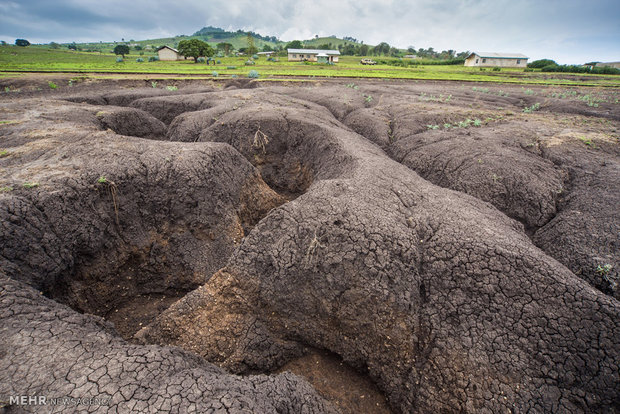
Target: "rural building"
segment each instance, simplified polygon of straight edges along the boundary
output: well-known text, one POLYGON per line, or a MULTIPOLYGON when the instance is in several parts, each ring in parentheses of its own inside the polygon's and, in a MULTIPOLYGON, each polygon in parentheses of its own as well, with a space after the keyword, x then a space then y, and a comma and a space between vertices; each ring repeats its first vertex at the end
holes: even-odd
POLYGON ((264 52, 260 52, 256 53, 257 55, 262 56, 267 56, 267 57, 271 56, 276 52, 272 51, 268 51, 264 52))
POLYGON ((338 62, 338 58, 341 53, 337 50, 330 50, 308 49, 287 49, 288 57, 288 61, 305 61, 327 63, 334 63, 338 62))
POLYGON ((158 54, 159 60, 164 61, 170 61, 183 60, 184 56, 180 54, 177 50, 168 46, 163 46, 157 50, 158 54))
POLYGON ((516 53, 504 53, 482 52, 478 53, 474 52, 467 57, 465 61, 464 66, 495 67, 506 67, 525 68, 529 58, 522 54, 516 53))
POLYGON ((620 69, 620 62, 598 62, 597 64, 596 62, 596 67, 610 67, 620 69))

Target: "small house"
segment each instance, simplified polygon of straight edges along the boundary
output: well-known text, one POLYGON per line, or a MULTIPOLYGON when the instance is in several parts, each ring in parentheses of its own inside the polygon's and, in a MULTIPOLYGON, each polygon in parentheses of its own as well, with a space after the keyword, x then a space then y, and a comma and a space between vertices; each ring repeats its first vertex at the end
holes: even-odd
POLYGON ((180 54, 178 50, 175 49, 168 46, 162 46, 157 50, 158 54, 159 60, 164 61, 171 61, 184 60, 185 58, 184 56, 180 54))
POLYGON ((337 50, 304 49, 287 49, 288 57, 288 61, 307 61, 311 62, 332 63, 336 63, 341 53, 337 50))
POLYGON ((265 52, 261 52, 255 53, 260 56, 264 56, 271 57, 271 56, 276 53, 273 51, 263 51, 265 52))
POLYGON ((620 62, 597 62, 596 65, 596 67, 610 67, 620 69, 620 62))
POLYGON ((477 53, 475 52, 469 55, 465 60, 464 66, 495 67, 506 67, 523 68, 527 67, 527 63, 528 57, 522 54, 516 53, 506 53, 484 52, 477 53))

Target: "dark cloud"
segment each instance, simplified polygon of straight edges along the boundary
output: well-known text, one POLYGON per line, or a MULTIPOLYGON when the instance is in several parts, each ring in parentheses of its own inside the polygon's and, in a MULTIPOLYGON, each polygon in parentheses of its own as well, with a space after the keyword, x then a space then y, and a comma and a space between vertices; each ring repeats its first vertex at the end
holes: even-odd
POLYGON ((330 35, 351 36, 371 45, 384 41, 397 46, 434 47, 437 51, 445 49, 520 52, 534 58, 551 57, 563 63, 580 63, 592 60, 620 60, 620 3, 616 0, 577 1, 573 0, 519 1, 509 0, 343 0, 266 0, 262 1, 244 0, 191 0, 172 2, 139 0, 127 1, 61 0, 57 1, 31 0, 9 1, 0 0, 0 38, 11 42, 19 36, 35 42, 89 41, 157 38, 180 34, 190 34, 208 24, 228 29, 253 30, 265 35, 274 35, 286 40, 330 35))

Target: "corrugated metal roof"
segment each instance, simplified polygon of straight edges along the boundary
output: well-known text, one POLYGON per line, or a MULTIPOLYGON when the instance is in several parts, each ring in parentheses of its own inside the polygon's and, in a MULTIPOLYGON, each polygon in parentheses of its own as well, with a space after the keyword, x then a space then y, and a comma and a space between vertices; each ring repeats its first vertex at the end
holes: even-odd
POLYGON ((158 51, 162 49, 167 48, 177 53, 179 53, 179 51, 178 50, 173 48, 166 45, 165 45, 161 47, 156 50, 158 51))
POLYGON ((472 52, 468 57, 475 54, 476 55, 480 56, 482 58, 497 58, 518 59, 530 59, 526 55, 518 53, 507 53, 487 52, 472 52))
POLYGON ((337 50, 331 50, 309 49, 287 49, 288 54, 289 53, 298 54, 315 54, 324 53, 328 55, 340 55, 340 52, 337 50))

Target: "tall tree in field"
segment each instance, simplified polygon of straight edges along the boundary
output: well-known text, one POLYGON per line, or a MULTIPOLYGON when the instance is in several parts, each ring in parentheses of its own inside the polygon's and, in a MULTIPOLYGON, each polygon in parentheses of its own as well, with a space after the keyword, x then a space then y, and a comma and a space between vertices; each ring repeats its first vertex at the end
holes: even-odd
POLYGON ((198 39, 191 39, 189 40, 181 40, 178 45, 178 49, 179 53, 185 56, 193 57, 196 64, 199 57, 210 57, 214 55, 214 49, 207 43, 198 39))
POLYGON ((216 49, 222 51, 227 55, 230 53, 233 48, 233 45, 230 43, 224 42, 217 43, 216 49))
POLYGON ((248 32, 246 40, 247 44, 247 51, 248 55, 252 55, 255 54, 258 50, 255 45, 253 36, 248 32))
POLYGON ((15 45, 23 47, 29 46, 30 44, 30 42, 28 40, 24 39, 16 39, 15 41, 15 45))
POLYGON ((125 55, 130 53, 129 47, 130 46, 118 44, 113 50, 113 52, 117 55, 121 55, 123 58, 124 60, 125 55))

